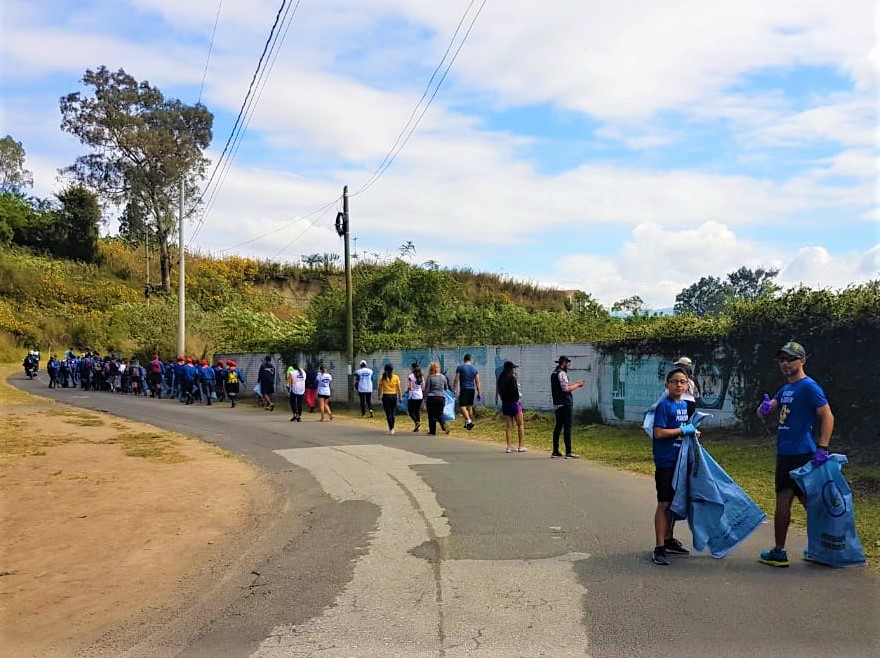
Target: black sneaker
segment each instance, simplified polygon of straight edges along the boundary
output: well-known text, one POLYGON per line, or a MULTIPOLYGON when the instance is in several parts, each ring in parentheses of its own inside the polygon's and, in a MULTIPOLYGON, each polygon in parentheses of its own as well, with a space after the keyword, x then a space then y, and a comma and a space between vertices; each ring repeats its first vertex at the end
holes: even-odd
POLYGON ((580 459, 580 456, 574 453, 567 453, 565 456, 566 459, 580 459))
POLYGON ((679 540, 673 538, 665 541, 664 547, 667 553, 675 555, 689 555, 690 551, 683 546, 679 540))
POLYGON ((657 565, 664 566, 670 565, 670 561, 667 555, 667 550, 663 547, 656 547, 652 554, 652 562, 657 565))
POLYGON ((465 424, 465 429, 469 431, 473 429, 474 425, 473 421, 465 424))
POLYGON ((560 453, 552 453, 551 455, 551 459, 561 458, 564 456, 560 453))

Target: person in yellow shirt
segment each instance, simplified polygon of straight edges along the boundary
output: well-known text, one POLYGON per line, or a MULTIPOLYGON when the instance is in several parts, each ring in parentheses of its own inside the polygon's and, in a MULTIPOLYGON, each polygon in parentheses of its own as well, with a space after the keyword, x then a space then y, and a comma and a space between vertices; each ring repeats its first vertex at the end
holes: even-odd
POLYGON ((386 417, 390 435, 395 435, 395 421, 396 409, 398 401, 402 395, 400 380, 397 374, 393 374, 393 365, 387 363, 378 384, 378 391, 381 398, 386 417))

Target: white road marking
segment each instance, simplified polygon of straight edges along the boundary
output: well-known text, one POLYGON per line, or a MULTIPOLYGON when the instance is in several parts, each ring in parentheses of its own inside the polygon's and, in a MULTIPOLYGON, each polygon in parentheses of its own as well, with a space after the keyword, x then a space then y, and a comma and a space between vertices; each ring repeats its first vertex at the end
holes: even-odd
POLYGON ((293 463, 308 469, 330 496, 339 501, 369 501, 381 509, 377 526, 370 536, 368 552, 356 561, 353 578, 331 607, 302 625, 279 625, 251 658, 398 656, 410 658, 439 657, 587 656, 588 637, 582 618, 582 599, 586 591, 576 580, 572 562, 590 557, 585 554, 571 554, 557 558, 534 560, 455 560, 415 557, 410 551, 427 543, 441 544, 451 531, 432 489, 410 468, 415 465, 447 463, 387 446, 370 445, 280 450, 276 452, 293 463))

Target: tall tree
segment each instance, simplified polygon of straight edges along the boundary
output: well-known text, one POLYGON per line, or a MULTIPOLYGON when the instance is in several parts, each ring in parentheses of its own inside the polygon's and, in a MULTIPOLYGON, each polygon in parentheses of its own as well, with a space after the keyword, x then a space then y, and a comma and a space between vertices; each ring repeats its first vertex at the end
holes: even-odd
POLYGON ((620 300, 614 303, 611 308, 612 312, 628 312, 634 317, 638 317, 646 312, 643 299, 639 295, 636 295, 620 300))
POLYGON ((97 198, 93 192, 81 186, 73 186, 57 195, 62 207, 55 212, 56 238, 52 251, 55 255, 64 258, 86 262, 97 262, 99 258, 98 243, 101 212, 97 198))
POLYGON ((33 180, 31 172, 24 168, 25 158, 25 151, 21 142, 16 141, 11 135, 7 135, 0 140, 0 193, 19 192, 33 185, 33 180))
POLYGON ((81 82, 94 93, 88 96, 76 91, 61 98, 62 129, 78 137, 93 152, 79 158, 65 171, 115 206, 122 207, 134 199, 142 207, 155 231, 158 242, 162 290, 170 291, 172 262, 169 252, 170 241, 175 235, 180 185, 184 185, 186 204, 185 213, 190 214, 195 208, 198 181, 203 179, 209 161, 202 155, 212 139, 213 115, 201 104, 187 105, 176 99, 166 99, 159 89, 145 81, 140 83, 122 69, 113 73, 103 66, 94 71, 87 69, 81 82))
POLYGON ((129 244, 135 246, 143 246, 145 242, 151 245, 155 244, 154 227, 150 224, 149 219, 143 208, 136 198, 129 200, 119 218, 119 236, 129 244))
POLYGON ((730 285, 716 276, 702 277, 699 281, 684 289, 676 296, 674 310, 676 314, 690 313, 699 317, 720 313, 731 299, 732 294, 730 285))
POLYGON ((579 318, 583 320, 607 320, 610 316, 606 309, 588 293, 581 291, 576 291, 572 297, 570 303, 571 311, 579 318))
POLYGON ((761 267, 752 270, 743 266, 726 276, 734 299, 749 301, 755 301, 760 298, 772 295, 782 289, 773 281, 780 271, 774 268, 766 269, 761 267))

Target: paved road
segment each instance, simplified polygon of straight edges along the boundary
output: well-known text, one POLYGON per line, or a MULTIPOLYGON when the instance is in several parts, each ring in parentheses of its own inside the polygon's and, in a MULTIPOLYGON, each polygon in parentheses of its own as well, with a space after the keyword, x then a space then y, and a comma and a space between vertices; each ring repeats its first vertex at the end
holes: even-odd
MULTIPOLYGON (((880 656, 880 580, 864 570, 830 570, 796 560, 787 571, 757 564, 756 553, 773 541, 769 523, 723 561, 702 554, 678 559, 667 569, 649 563, 654 501, 652 480, 582 461, 549 460, 547 453, 506 454, 495 445, 402 432, 394 437, 355 422, 318 422, 308 414, 302 424, 290 423, 282 410, 270 415, 253 407, 185 407, 174 402, 68 390, 49 391, 41 384, 15 378, 16 385, 79 406, 106 411, 200 437, 239 454, 262 468, 278 497, 236 559, 215 566, 210 585, 187 595, 187 605, 165 612, 169 619, 146 628, 136 623, 105 639, 116 655, 279 658, 291 656, 525 656, 880 656)), ((796 556, 804 546, 804 537, 794 536, 790 546, 796 556)))

